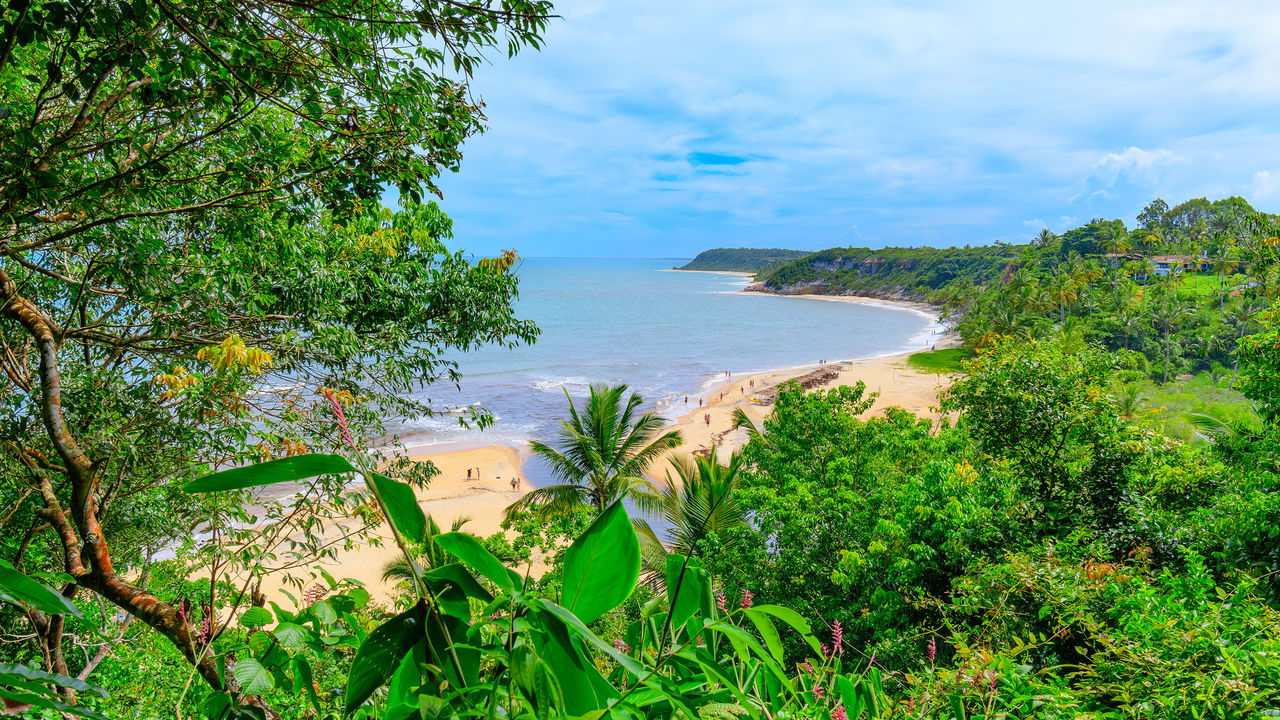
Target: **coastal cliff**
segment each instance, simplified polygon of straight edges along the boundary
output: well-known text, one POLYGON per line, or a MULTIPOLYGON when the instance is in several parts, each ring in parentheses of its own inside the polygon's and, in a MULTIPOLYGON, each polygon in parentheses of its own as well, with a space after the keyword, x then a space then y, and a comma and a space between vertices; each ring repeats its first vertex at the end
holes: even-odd
POLYGON ((997 282, 1017 259, 1021 246, 995 245, 972 248, 834 248, 814 253, 768 269, 757 276, 757 282, 747 287, 748 291, 790 295, 810 294, 825 295, 847 295, 892 300, 936 303, 941 301, 937 294, 945 288, 981 287, 997 282))

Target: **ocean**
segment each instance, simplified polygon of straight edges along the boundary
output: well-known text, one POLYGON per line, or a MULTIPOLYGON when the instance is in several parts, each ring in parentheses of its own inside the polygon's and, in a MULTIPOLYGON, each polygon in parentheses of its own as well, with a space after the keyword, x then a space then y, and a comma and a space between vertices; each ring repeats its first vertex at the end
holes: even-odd
MULTIPOLYGON (((516 308, 519 317, 535 321, 543 332, 535 344, 514 349, 491 347, 455 355, 463 377, 460 390, 445 382, 425 387, 417 394, 437 407, 459 408, 479 404, 489 409, 498 420, 484 431, 460 426, 458 414, 444 414, 421 420, 391 420, 387 425, 410 448, 448 449, 503 444, 523 448, 530 439, 551 440, 567 408, 564 392, 577 399, 585 396, 591 383, 625 384, 643 396, 647 407, 671 417, 684 413, 683 397, 706 389, 726 371, 739 374, 890 354, 931 344, 941 331, 932 315, 907 308, 738 292, 748 283, 745 276, 663 271, 687 262, 682 259, 609 259, 529 258, 519 264, 520 296, 516 308)), ((545 472, 530 462, 524 470, 536 486, 545 472)))

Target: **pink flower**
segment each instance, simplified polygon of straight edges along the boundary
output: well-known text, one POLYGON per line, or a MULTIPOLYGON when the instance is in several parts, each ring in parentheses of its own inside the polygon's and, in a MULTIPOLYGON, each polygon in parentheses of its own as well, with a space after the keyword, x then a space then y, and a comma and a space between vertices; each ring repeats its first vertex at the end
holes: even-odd
POLYGON ((344 439, 351 448, 356 448, 350 432, 348 424, 342 407, 336 396, 327 388, 323 390, 325 395, 330 401, 333 406, 336 418, 344 439))
POLYGON ((820 643, 820 651, 823 658, 828 658, 833 657, 830 648, 824 643, 820 643))
POLYGON ((815 684, 812 689, 815 700, 823 700, 825 696, 823 687, 819 684, 815 684))
POLYGON ((801 665, 801 669, 807 674, 814 675, 814 671, 809 661, 805 660, 801 665))
POLYGON ((832 642, 834 655, 842 655, 843 651, 843 631, 841 622, 837 621, 833 624, 832 633, 832 642))
POLYGON ((935 638, 931 636, 926 647, 926 657, 931 664, 935 663, 937 648, 935 638))
POLYGON ((846 711, 843 706, 838 706, 832 711, 831 720, 848 720, 848 716, 846 711))
POLYGON ((740 604, 743 609, 747 609, 752 607, 754 596, 749 589, 744 589, 740 604))
POLYGON ((614 642, 614 646, 616 650, 620 653, 625 654, 630 652, 631 648, 621 639, 616 639, 614 642))
POLYGON ((716 601, 717 609, 721 612, 727 612, 726 601, 726 596, 722 593, 717 593, 716 597, 716 601))

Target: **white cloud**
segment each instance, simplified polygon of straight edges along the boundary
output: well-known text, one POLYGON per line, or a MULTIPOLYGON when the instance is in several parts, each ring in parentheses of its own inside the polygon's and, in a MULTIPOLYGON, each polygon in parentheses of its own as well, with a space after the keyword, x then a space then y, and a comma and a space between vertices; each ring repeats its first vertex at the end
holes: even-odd
POLYGON ((641 241, 658 254, 697 251, 707 235, 734 235, 748 244, 820 245, 845 239, 851 222, 867 237, 892 242, 965 242, 1033 234, 1023 218, 1102 215, 1131 217, 1155 194, 1172 201, 1203 194, 1249 193, 1259 200, 1280 198, 1258 185, 1257 157, 1280 155, 1272 118, 1280 96, 1280 46, 1272 37, 1280 22, 1280 4, 1229 0, 1113 3, 1094 0, 1067 5, 1011 4, 1002 0, 843 3, 829 0, 608 3, 578 0, 560 3, 544 51, 498 61, 480 71, 476 87, 488 103, 492 132, 470 143, 461 175, 445 178, 446 208, 455 216, 460 240, 479 248, 516 243, 528 254, 635 254, 641 241), (563 220, 612 210, 636 218, 607 240, 565 231, 563 220), (734 167, 732 175, 693 174, 685 159, 691 151, 766 158, 734 167))

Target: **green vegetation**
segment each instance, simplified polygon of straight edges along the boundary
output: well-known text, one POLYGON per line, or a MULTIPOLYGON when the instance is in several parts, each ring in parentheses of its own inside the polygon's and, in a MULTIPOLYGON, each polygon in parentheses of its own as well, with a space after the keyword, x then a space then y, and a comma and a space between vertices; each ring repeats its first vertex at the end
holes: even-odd
POLYGON ((996 282, 1009 264, 1018 257, 1019 247, 999 245, 973 248, 834 248, 810 254, 763 272, 760 278, 769 289, 778 292, 814 292, 935 301, 943 289, 961 295, 964 289, 996 282))
POLYGON ((695 258, 678 269, 684 270, 723 271, 758 273, 770 267, 791 261, 810 254, 806 251, 774 249, 739 248, 718 248, 700 252, 695 258))
POLYGON ((847 720, 851 718, 1267 718, 1280 708, 1280 224, 1238 198, 1150 204, 1134 229, 1103 219, 1023 247, 716 251, 704 263, 758 263, 770 288, 922 298, 943 305, 973 349, 916 354, 913 366, 959 373, 938 422, 897 409, 865 418, 873 402, 864 385, 810 393, 787 385, 739 455, 671 459, 672 486, 659 491, 643 476, 679 440, 624 387, 594 387, 581 414, 571 400, 558 443, 533 445, 565 481, 509 509, 502 532, 486 538, 438 527, 415 499, 433 469, 366 442, 382 436, 384 416, 423 417, 433 408, 404 398, 422 383, 459 379, 454 353, 489 342, 511 347, 535 340, 538 329, 513 315, 515 253, 473 262, 447 249, 451 223, 426 197, 483 121, 468 78, 481 58, 540 45, 551 8, 546 2, 396 2, 116 4, 16 0, 0 13, 0 624, 0 713, 28 717, 425 720, 463 718, 847 720), (342 547, 356 548, 384 527, 401 556, 384 570, 399 591, 386 606, 318 564, 342 547), (267 577, 285 578, 292 603, 263 593, 267 577), (389 186, 403 195, 397 212, 378 204, 389 186))
POLYGON ((912 367, 927 372, 942 374, 960 373, 963 369, 963 361, 971 356, 971 351, 965 348, 946 348, 941 350, 913 353, 908 358, 908 362, 912 367))

